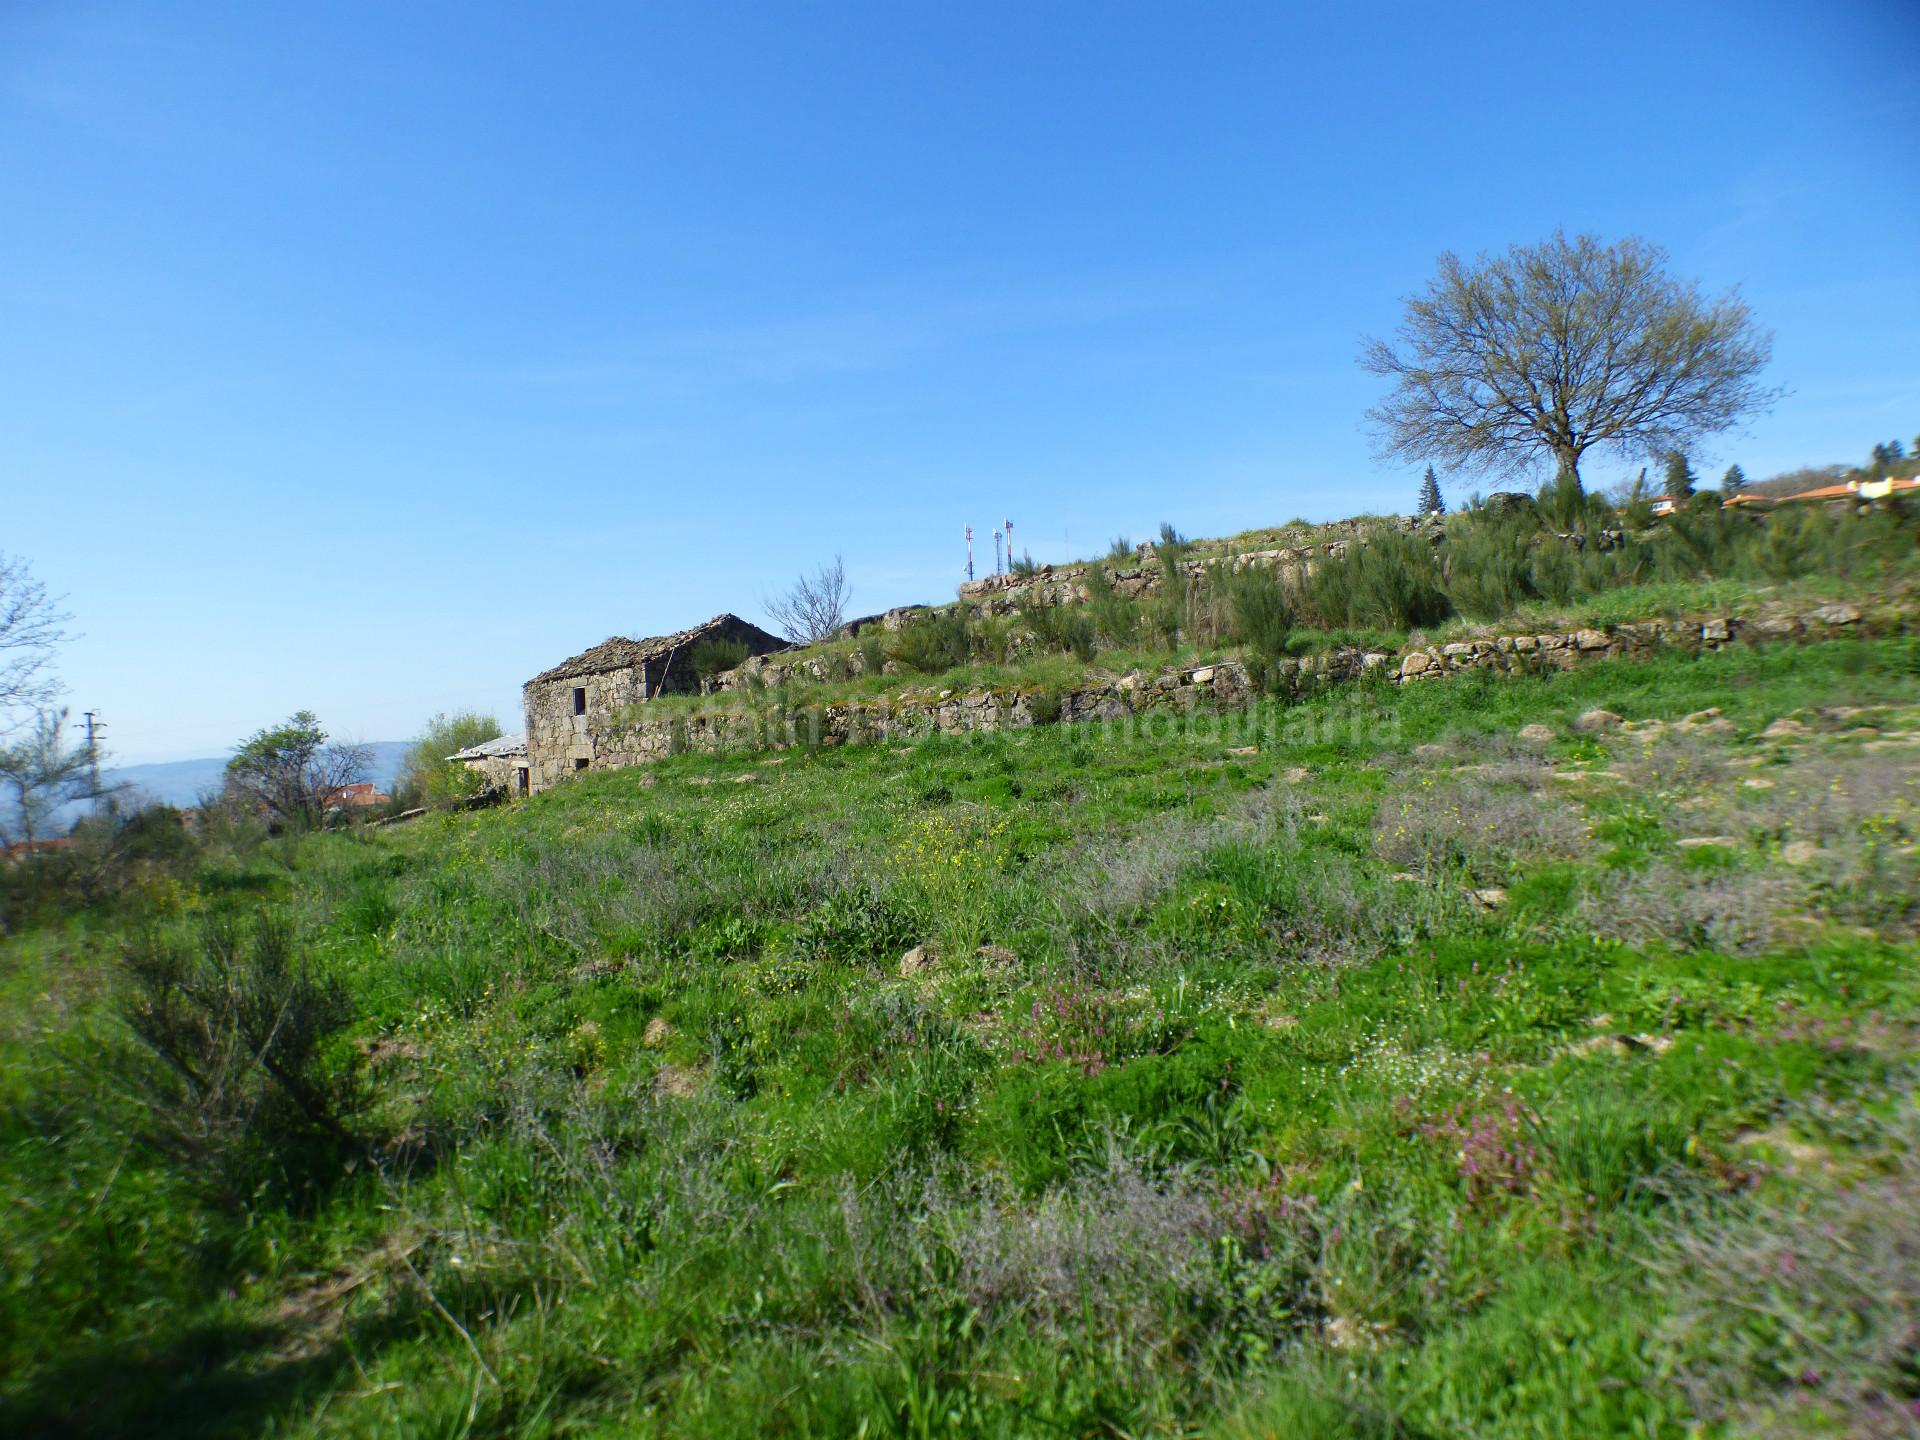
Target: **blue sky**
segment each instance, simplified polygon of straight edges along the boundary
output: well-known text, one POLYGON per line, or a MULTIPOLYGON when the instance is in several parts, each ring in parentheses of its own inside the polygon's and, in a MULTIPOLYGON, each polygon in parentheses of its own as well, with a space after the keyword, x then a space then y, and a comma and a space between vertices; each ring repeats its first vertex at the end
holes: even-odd
POLYGON ((1388 330, 1440 251, 1495 249, 1567 229, 1648 236, 1711 290, 1737 282, 1777 342, 1771 380, 1792 393, 1702 462, 1754 474, 1851 457, 1920 425, 1920 8, 1908 3, 1411 6, 1163 4, 88 4, 13 0, 0 8, 0 537, 69 599, 82 635, 61 658, 73 705, 103 710, 125 761, 209 754, 302 705, 358 738, 405 737, 437 708, 483 706, 515 728, 522 679, 609 634, 664 632, 726 608, 747 614, 803 565, 843 551, 861 611, 952 596, 963 529, 1009 516, 1036 559, 1085 553, 1168 520, 1197 535, 1409 504, 1418 474, 1373 461, 1360 419, 1378 386, 1353 363, 1359 337, 1388 330))

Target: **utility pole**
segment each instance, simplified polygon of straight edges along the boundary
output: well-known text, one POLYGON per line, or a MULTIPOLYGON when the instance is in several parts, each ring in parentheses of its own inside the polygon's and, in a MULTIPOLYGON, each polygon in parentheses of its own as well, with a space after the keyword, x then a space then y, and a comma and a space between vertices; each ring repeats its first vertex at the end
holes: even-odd
POLYGON ((96 711, 89 710, 84 712, 84 725, 74 727, 85 731, 89 776, 89 794, 93 800, 95 813, 99 812, 103 796, 103 787, 99 762, 100 740, 107 727, 96 711))

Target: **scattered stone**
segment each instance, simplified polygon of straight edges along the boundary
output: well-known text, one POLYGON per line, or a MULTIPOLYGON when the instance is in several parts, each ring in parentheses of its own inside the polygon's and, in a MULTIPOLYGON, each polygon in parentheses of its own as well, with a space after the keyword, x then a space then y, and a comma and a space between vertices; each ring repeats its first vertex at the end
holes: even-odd
POLYGON ((1258 755, 1258 745, 1248 745, 1247 746, 1231 747, 1225 752, 1229 755, 1243 757, 1258 755))
POLYGON ((929 945, 921 944, 913 947, 903 954, 898 964, 898 974, 902 977, 909 977, 932 967, 936 959, 935 953, 929 945))
POLYGON ((1758 776, 1750 776, 1742 779, 1740 783, 1742 788, 1759 791, 1775 789, 1775 782, 1771 779, 1758 776))
POLYGON ((1551 726, 1536 722, 1524 726, 1518 733, 1518 738, 1530 744, 1548 744, 1557 739, 1557 733, 1551 726))
POLYGON ((759 780, 758 772, 749 771, 735 777, 732 783, 739 784, 746 784, 759 780))
POLYGON ((1405 871, 1395 872, 1388 877, 1390 881, 1404 883, 1417 883, 1422 879, 1417 873, 1405 871))
POLYGON ((991 944, 982 944, 975 952, 975 956, 992 964, 1002 966, 1013 966, 1019 964, 1019 955, 1007 947, 991 944))
POLYGON ((642 1041, 644 1047, 651 1049, 658 1049, 663 1047, 673 1034, 673 1028, 662 1016, 655 1016, 649 1022, 644 1031, 642 1041))
POLYGON ((1813 863, 1822 855, 1822 848, 1814 842, 1806 840, 1788 842, 1782 849, 1781 857, 1785 864, 1798 867, 1813 863))
POLYGON ((1673 1040, 1670 1036, 1617 1032, 1594 1036, 1569 1046, 1566 1053, 1577 1055, 1611 1052, 1622 1057, 1630 1057, 1637 1054, 1662 1054, 1672 1048, 1673 1040))
POLYGON ((1416 651, 1403 658, 1400 669, 1402 675, 1414 675, 1426 672, 1433 664, 1433 658, 1423 652, 1416 651))
POLYGON ((1620 726, 1621 732, 1652 736, 1663 734, 1666 728, 1666 722, 1657 718, 1623 721, 1620 726))
POLYGON ((1320 813, 1310 813, 1305 817, 1310 823, 1319 824, 1329 823, 1329 818, 1326 814, 1320 813))
POLYGON ((600 957, 582 963, 571 972, 575 980, 590 981, 609 977, 620 972, 626 967, 627 961, 623 958, 600 957))
POLYGON ((1856 624, 1861 620, 1861 611, 1853 605, 1841 603, 1822 605, 1812 612, 1813 619, 1827 625, 1840 626, 1856 624))
POLYGON ((1601 708, 1595 708, 1582 713, 1574 722, 1574 728, 1583 733, 1596 733, 1618 729, 1623 723, 1622 717, 1615 712, 1601 708))
POLYGON ((1288 769, 1284 772, 1283 778, 1287 783, 1296 785, 1306 783, 1311 777, 1311 771, 1306 767, 1295 766, 1288 769))
POLYGON ((697 786, 709 786, 714 782, 711 776, 698 775, 687 777, 686 784, 697 786))
POLYGON ((1760 738, 1774 740, 1804 737, 1812 733, 1810 727, 1800 721, 1787 717, 1783 717, 1772 722, 1760 734, 1760 738))
POLYGON ((670 1064, 661 1067, 654 1076, 653 1087, 656 1093, 682 1098, 690 1098, 699 1092, 701 1078, 699 1072, 686 1067, 670 1064))
POLYGON ((1691 729, 1708 725, 1722 716, 1721 707, 1709 707, 1702 710, 1690 713, 1682 718, 1679 723, 1681 727, 1691 729))
POLYGON ((1736 837, 1723 835, 1695 836, 1681 838, 1676 841, 1677 848, 1685 850, 1713 847, 1724 848, 1738 847, 1739 842, 1736 837))
POLYGON ((1507 891, 1500 887, 1486 887, 1471 891, 1474 899, 1484 907, 1495 908, 1505 903, 1507 899, 1507 891))
POLYGON ((1412 753, 1414 758, 1429 762, 1444 760, 1450 757, 1445 746, 1433 743, 1427 743, 1416 747, 1412 753))
POLYGON ((1296 1016, 1289 1014, 1278 1014, 1269 1016, 1264 1020, 1267 1027, 1277 1029, 1289 1029, 1297 1027, 1299 1022, 1296 1016))

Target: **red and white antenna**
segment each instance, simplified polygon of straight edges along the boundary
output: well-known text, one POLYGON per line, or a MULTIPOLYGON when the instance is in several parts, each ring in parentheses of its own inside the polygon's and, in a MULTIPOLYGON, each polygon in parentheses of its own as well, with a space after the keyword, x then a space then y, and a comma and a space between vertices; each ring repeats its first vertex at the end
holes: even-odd
POLYGON ((974 562, 972 549, 973 533, 972 527, 969 523, 965 528, 966 552, 966 571, 968 582, 974 581, 974 562))
POLYGON ((1013 525, 1010 519, 1003 519, 1006 537, 1006 549, 1008 570, 1012 571, 1014 558, 1013 551, 1013 525))

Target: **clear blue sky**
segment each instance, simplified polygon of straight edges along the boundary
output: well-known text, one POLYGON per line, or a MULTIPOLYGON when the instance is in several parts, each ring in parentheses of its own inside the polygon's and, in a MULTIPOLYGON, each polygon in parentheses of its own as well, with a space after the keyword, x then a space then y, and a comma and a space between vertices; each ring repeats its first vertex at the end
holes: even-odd
POLYGON ((1754 474, 1860 456, 1876 441, 1920 431, 1920 5, 1881 3, 1539 5, 922 4, 136 4, 0 3, 0 542, 68 596, 83 635, 62 658, 73 704, 102 709, 124 761, 215 753, 301 705, 360 739, 406 737, 436 708, 484 706, 515 728, 521 680, 611 633, 654 633, 758 602, 804 564, 844 551, 860 610, 952 596, 963 526, 1009 517, 1037 559, 1084 553, 1169 520, 1195 534, 1408 505, 1419 476, 1374 462, 1359 421, 1377 386, 1353 364, 1360 336, 1387 330, 1440 251, 1499 248, 1565 228, 1650 237, 1711 290, 1737 282, 1775 337, 1779 408, 1701 460, 1754 474))

